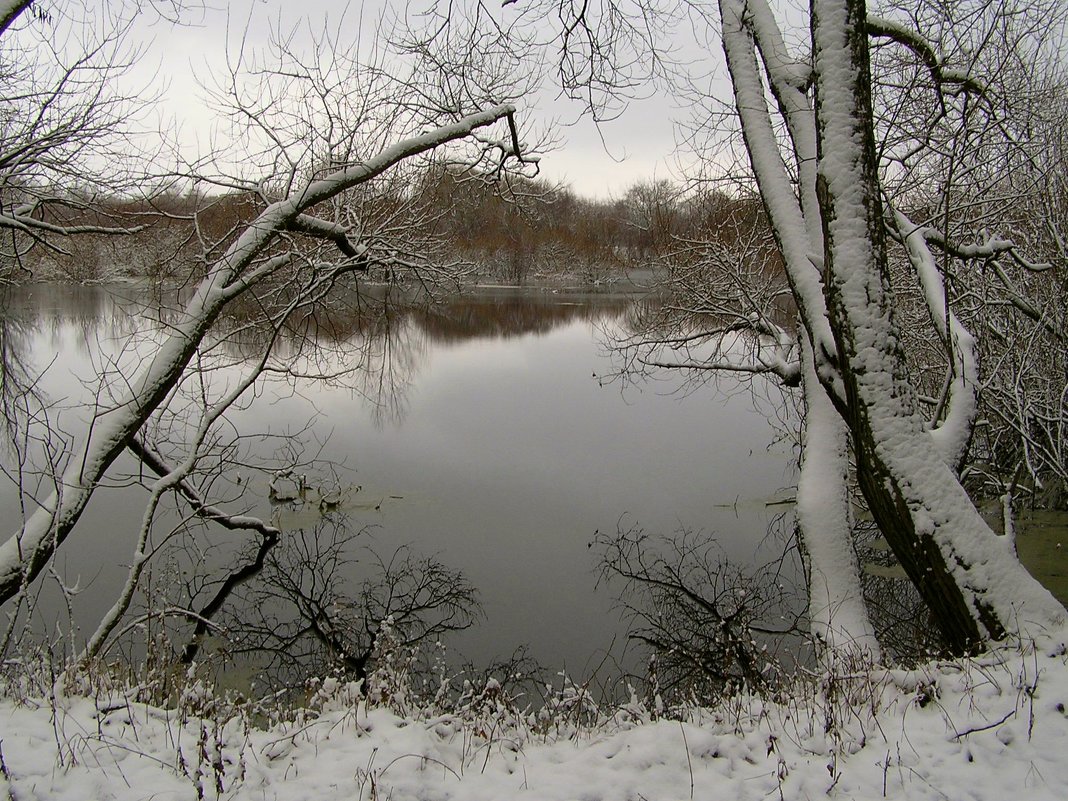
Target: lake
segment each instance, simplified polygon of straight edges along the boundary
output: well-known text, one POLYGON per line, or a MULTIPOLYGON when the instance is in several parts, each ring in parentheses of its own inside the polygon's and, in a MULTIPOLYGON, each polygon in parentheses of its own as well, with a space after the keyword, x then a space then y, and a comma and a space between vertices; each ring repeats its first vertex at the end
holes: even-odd
MULTIPOLYGON (((312 531, 326 517, 362 534, 356 539, 387 555, 403 544, 461 572, 479 592, 485 615, 475 627, 445 638, 451 652, 478 665, 509 656, 520 645, 546 667, 582 676, 608 652, 625 662, 624 631, 610 587, 597 587, 598 551, 590 546, 596 535, 636 526, 656 535, 689 528, 716 537, 726 557, 744 564, 769 558, 778 546, 764 542, 769 525, 783 510, 795 479, 794 450, 768 418, 784 414, 777 390, 759 379, 688 385, 682 375, 661 375, 653 382, 625 384, 611 378, 621 365, 609 346, 625 329, 632 304, 646 301, 637 293, 483 287, 369 326, 354 319, 315 329, 321 349, 303 348, 297 362, 304 372, 332 373, 329 381, 288 376, 266 379, 255 387, 256 401, 232 413, 225 435, 245 449, 237 464, 219 468, 212 486, 233 511, 250 510, 290 531, 312 531), (271 503, 272 472, 259 469, 276 457, 294 461, 308 488, 303 499, 271 503), (318 499, 330 492, 328 516, 318 499)), ((139 288, 35 285, 7 290, 3 348, 38 373, 59 426, 74 430, 93 396, 93 376, 108 363, 135 366, 161 334, 167 318, 139 288)), ((56 558, 56 577, 41 582, 38 629, 50 632, 72 617, 83 639, 116 596, 126 573, 147 493, 130 479, 138 470, 126 459, 90 504, 86 517, 56 558), (71 610, 56 600, 59 579, 79 590, 71 610)), ((178 569, 187 590, 197 582, 184 573, 233 559, 243 536, 208 531, 174 536, 199 555, 174 568, 159 567, 145 583, 162 593, 178 569)), ((257 339, 234 328, 225 363, 213 364, 215 384, 231 382, 255 351, 257 339)), ((9 480, 0 495, 5 518, 13 528, 22 515, 19 494, 9 480)), ((178 520, 175 513, 158 521, 162 538, 178 520)))

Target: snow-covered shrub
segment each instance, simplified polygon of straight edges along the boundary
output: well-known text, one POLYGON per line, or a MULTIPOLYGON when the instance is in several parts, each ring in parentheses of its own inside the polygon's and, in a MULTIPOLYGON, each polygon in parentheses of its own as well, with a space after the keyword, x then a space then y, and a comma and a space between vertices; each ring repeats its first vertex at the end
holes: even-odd
POLYGON ((402 716, 407 716, 412 709, 413 691, 413 670, 416 660, 416 650, 404 647, 395 630, 392 615, 383 620, 377 632, 372 658, 374 669, 368 676, 366 694, 368 702, 373 705, 385 706, 402 716))

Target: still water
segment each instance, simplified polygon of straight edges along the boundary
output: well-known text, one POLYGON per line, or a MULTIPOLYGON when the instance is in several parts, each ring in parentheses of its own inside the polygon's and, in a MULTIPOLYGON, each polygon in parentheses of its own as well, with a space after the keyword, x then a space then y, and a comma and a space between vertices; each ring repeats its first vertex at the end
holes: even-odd
MULTIPOLYGON (((383 553, 405 544, 462 572, 478 590, 485 614, 476 627, 448 637, 449 650, 478 665, 507 656, 522 644, 544 666, 581 676, 607 652, 620 656, 627 629, 614 608, 611 587, 597 587, 596 535, 637 526, 654 535, 688 528, 716 536, 726 557, 745 563, 767 558, 775 546, 760 549, 770 522, 785 507, 767 502, 791 495, 793 452, 767 414, 777 412, 776 392, 758 381, 687 386, 679 375, 627 386, 608 378, 620 367, 608 344, 623 332, 635 295, 495 288, 469 291, 434 308, 394 318, 379 341, 357 325, 333 327, 327 350, 354 369, 331 380, 267 380, 256 386, 256 401, 231 415, 234 431, 277 435, 260 441, 264 459, 283 453, 293 441, 315 496, 337 490, 338 506, 330 509, 383 553)), ((137 364, 165 324, 137 288, 36 285, 7 292, 4 349, 17 354, 55 403, 55 415, 72 429, 91 396, 93 374, 110 360, 137 364)), ((121 478, 121 464, 112 485, 102 488, 56 561, 56 578, 42 582, 43 627, 72 616, 83 638, 118 594, 144 508, 145 490, 121 478), (59 578, 79 590, 73 611, 47 600, 59 578)), ((289 530, 310 529, 323 514, 317 502, 269 503, 269 474, 244 466, 224 471, 218 490, 235 511, 249 509, 289 530)), ((22 515, 17 489, 8 480, 0 500, 9 527, 22 515)), ((163 567, 150 580, 162 584, 163 567)), ((241 357, 227 369, 240 370, 241 357)))

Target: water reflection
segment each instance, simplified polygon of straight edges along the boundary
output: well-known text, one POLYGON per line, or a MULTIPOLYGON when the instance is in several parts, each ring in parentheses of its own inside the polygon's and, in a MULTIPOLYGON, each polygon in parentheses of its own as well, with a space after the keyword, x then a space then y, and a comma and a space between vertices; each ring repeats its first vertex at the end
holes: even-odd
MULTIPOLYGON (((749 396, 761 383, 699 389, 683 402, 671 380, 644 387, 603 386, 593 377, 612 372, 600 335, 620 323, 634 299, 620 295, 484 290, 429 307, 373 289, 340 296, 336 305, 291 319, 280 337, 269 375, 255 386, 256 402, 232 411, 214 442, 227 459, 207 459, 197 480, 230 511, 257 515, 279 527, 287 541, 342 541, 359 551, 371 538, 382 559, 404 548, 462 574, 479 593, 485 619, 450 638, 450 647, 482 665, 525 643, 541 663, 580 674, 624 632, 610 594, 595 592, 597 556, 589 546, 598 534, 629 524, 665 533, 681 527, 717 534, 725 558, 750 561, 773 513, 766 498, 792 481, 791 454, 772 444, 774 433, 749 396), (304 476, 312 492, 283 504, 270 504, 270 481, 283 468, 304 476), (321 533, 326 516, 343 528, 321 533)), ((7 302, 23 333, 9 341, 36 368, 52 363, 40 386, 76 413, 93 391, 71 377, 89 377, 95 365, 137 358, 166 327, 173 299, 125 289, 34 287, 9 292, 7 302)), ((127 458, 91 503, 81 528, 56 560, 56 575, 78 591, 73 623, 90 632, 124 581, 151 476, 127 458)), ((173 553, 146 582, 138 602, 146 609, 165 601, 201 613, 234 571, 255 558, 260 539, 189 522, 177 505, 157 521, 156 547, 173 553)), ((185 387, 163 431, 180 444, 205 397, 215 397, 262 347, 264 334, 238 312, 220 323, 209 355, 215 387, 201 381, 185 387)), ((245 581, 229 598, 257 612, 260 634, 300 630, 299 602, 262 599, 263 585, 245 581)), ((342 608, 361 597, 368 555, 339 556, 330 591, 317 602, 342 608)), ((340 643, 304 632, 300 649, 360 657, 367 641, 340 643)), ((247 616, 235 602, 210 615, 229 630, 247 616)), ((53 622, 67 614, 46 583, 40 604, 53 622)), ((24 499, 10 485, 0 499, 11 519, 24 499)), ((187 622, 175 634, 174 651, 181 653, 197 626, 187 622)))
POLYGON ((259 687, 276 691, 302 688, 308 677, 341 672, 350 679, 366 679, 373 667, 372 658, 388 647, 398 654, 431 645, 450 633, 471 627, 482 614, 477 591, 460 571, 448 567, 435 557, 417 554, 407 545, 384 550, 367 530, 354 530, 343 515, 324 514, 314 525, 283 533, 280 537, 266 536, 220 578, 203 584, 186 582, 185 608, 199 610, 190 616, 194 633, 181 652, 181 663, 191 664, 217 648, 223 650, 226 662, 254 672, 259 687))
POLYGON ((530 334, 546 334, 561 326, 577 320, 595 323, 605 318, 616 319, 633 304, 635 298, 622 295, 591 295, 587 293, 520 293, 507 289, 494 290, 486 289, 473 296, 457 298, 444 305, 433 305, 422 308, 416 318, 419 328, 437 343, 456 343, 483 337, 510 338, 530 334))

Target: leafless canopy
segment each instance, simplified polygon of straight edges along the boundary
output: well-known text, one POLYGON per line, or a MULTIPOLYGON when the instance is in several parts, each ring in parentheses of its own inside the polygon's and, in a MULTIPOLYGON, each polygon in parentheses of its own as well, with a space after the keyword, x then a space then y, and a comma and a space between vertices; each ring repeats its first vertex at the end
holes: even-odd
MULTIPOLYGON (((101 361, 88 415, 61 416, 58 407, 23 423, 33 428, 37 453, 16 474, 26 515, 0 546, 0 600, 21 599, 80 523, 84 509, 98 487, 105 481, 138 481, 148 492, 139 530, 131 532, 131 568, 115 602, 87 643, 85 658, 101 653, 121 625, 153 557, 187 525, 200 521, 250 535, 265 563, 282 533, 275 524, 249 514, 256 501, 234 475, 253 436, 231 421, 231 412, 254 399, 267 379, 334 379, 368 364, 363 354, 322 354, 312 335, 334 301, 363 304, 390 293, 365 287, 431 286, 463 275, 464 264, 444 258, 433 233, 443 194, 424 191, 427 179, 498 181, 514 172, 533 174, 537 163, 522 135, 515 99, 522 95, 491 60, 476 52, 464 54, 470 67, 460 88, 426 67, 432 48, 387 53, 385 33, 362 47, 342 22, 312 28, 302 42, 294 30, 279 30, 262 53, 239 41, 231 49, 228 69, 212 78, 209 100, 228 122, 209 155, 170 173, 194 198, 194 209, 179 215, 189 233, 173 246, 189 266, 171 277, 182 281, 153 308, 159 324, 148 336, 138 330, 101 361), (135 477, 116 475, 120 454, 132 455, 144 469, 135 477), (168 501, 178 504, 180 527, 161 521, 168 501)), ((0 59, 5 95, 5 140, 0 136, 0 223, 12 231, 14 265, 32 249, 61 249, 58 237, 110 233, 113 226, 84 218, 110 211, 97 202, 101 193, 119 193, 124 186, 107 178, 142 176, 153 155, 128 151, 129 95, 115 95, 116 79, 135 61, 123 26, 94 42, 91 30, 71 25, 88 52, 65 69, 51 63, 68 51, 31 50, 26 37, 50 21, 22 16, 2 31, 0 59), (63 208, 79 214, 77 226, 56 217, 63 208), (144 159, 137 173, 120 168, 144 159), (123 142, 123 161, 112 148, 123 142)), ((450 584, 458 605, 415 637, 462 624, 474 596, 434 562, 400 556, 383 562, 384 585, 364 592, 362 600, 416 632, 425 599, 450 584)), ((294 467, 294 456, 284 454, 271 466, 275 470, 294 467)), ((166 204, 156 203, 148 212, 168 215, 166 204)))

